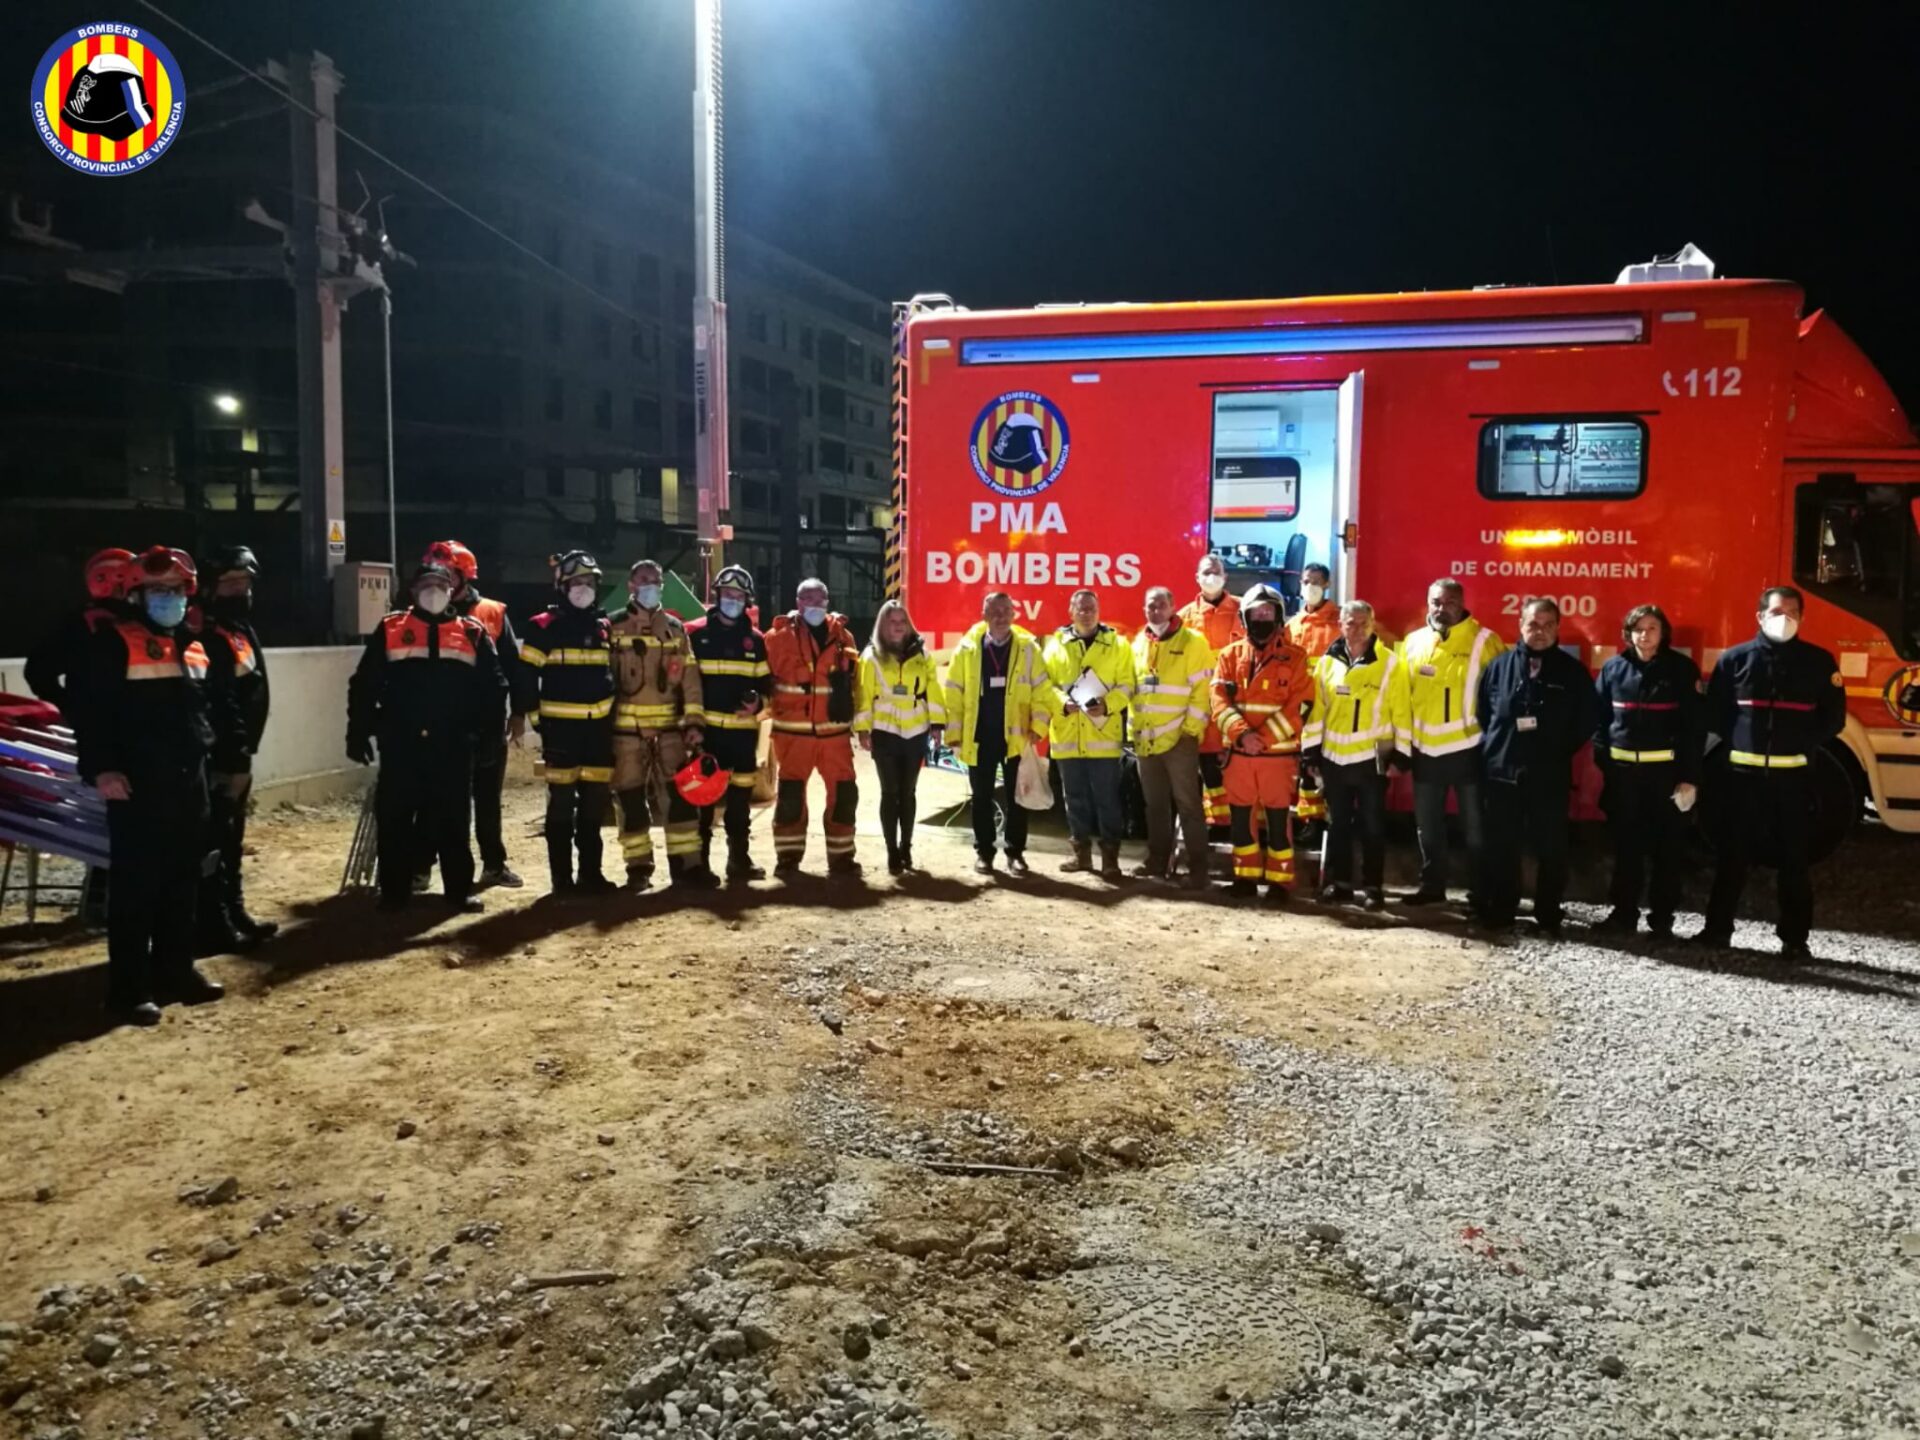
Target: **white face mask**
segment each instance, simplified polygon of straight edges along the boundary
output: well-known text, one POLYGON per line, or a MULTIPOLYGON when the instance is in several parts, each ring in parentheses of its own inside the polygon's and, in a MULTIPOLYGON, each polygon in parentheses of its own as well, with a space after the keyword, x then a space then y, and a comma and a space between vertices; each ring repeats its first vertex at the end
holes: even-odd
POLYGON ((431 615, 438 615, 445 612, 450 602, 450 592, 444 588, 430 587, 421 590, 416 597, 416 605, 423 611, 431 615))
POLYGON ((1784 613, 1774 613, 1766 617, 1762 622, 1761 628, 1766 637, 1776 642, 1783 643, 1795 637, 1800 623, 1797 617, 1784 613))
POLYGON ((1209 572, 1198 577, 1201 591, 1209 597, 1218 596, 1226 589, 1226 581, 1223 575, 1209 572))
POLYGON ((567 592, 567 598, 572 606, 583 609, 591 607, 597 598, 597 593, 594 587, 588 583, 570 586, 567 592))
POLYGON ((652 610, 660 607, 662 596, 662 587, 657 584, 643 584, 635 587, 633 597, 636 603, 643 609, 652 610))
POLYGON ((1326 587, 1317 583, 1305 583, 1302 587, 1302 595, 1307 607, 1317 607, 1326 597, 1326 587))

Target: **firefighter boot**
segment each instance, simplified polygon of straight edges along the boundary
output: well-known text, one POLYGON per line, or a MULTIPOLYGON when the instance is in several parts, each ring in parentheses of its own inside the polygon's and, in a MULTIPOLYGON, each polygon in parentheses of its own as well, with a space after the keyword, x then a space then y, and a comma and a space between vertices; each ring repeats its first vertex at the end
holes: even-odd
POLYGON ((225 995, 225 987, 206 978, 189 962, 161 976, 156 986, 157 998, 161 1003, 178 1003, 191 1006, 218 1001, 225 995))
POLYGON ((712 889, 719 883, 718 879, 706 865, 690 855, 669 855, 667 863, 671 886, 676 889, 712 889))
POLYGON ((202 892, 197 930, 196 953, 201 956, 244 953, 254 948, 260 942, 253 935, 241 929, 224 903, 209 897, 207 887, 202 892))
POLYGON ((729 883, 745 883, 764 879, 766 875, 765 869, 753 862, 744 847, 736 850, 730 847, 726 870, 726 877, 729 883))
POLYGON ((244 900, 243 877, 237 872, 225 875, 227 911, 235 928, 258 944, 272 939, 280 932, 279 923, 258 921, 248 913, 244 900))
POLYGON ((1101 847, 1101 861, 1100 876, 1102 880, 1111 883, 1120 883, 1125 878, 1120 864, 1120 848, 1118 844, 1107 844, 1103 843, 1101 847))
MULTIPOLYGON (((845 876, 859 876, 862 872, 862 866, 853 854, 833 854, 828 858, 828 871, 830 875, 845 876)), ((793 863, 798 869, 798 860, 793 863)))
MULTIPOLYGON (((654 873, 654 865, 649 861, 629 865, 626 870, 627 888, 634 893, 644 892, 651 887, 654 873)), ((671 859, 669 863, 671 871, 672 865, 671 859)))
POLYGON ((1094 869, 1091 858, 1092 842, 1088 840, 1073 840, 1071 857, 1059 866, 1061 873, 1081 873, 1090 872, 1094 869))

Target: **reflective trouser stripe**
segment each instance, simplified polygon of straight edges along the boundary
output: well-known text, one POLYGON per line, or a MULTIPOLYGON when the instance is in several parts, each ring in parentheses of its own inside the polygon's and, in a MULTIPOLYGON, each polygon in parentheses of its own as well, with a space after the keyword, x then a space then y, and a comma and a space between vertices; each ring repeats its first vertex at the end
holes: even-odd
POLYGON ((665 827, 665 848, 669 856, 695 854, 701 850, 697 819, 672 823, 665 827))
POLYGON ((1304 784, 1299 789, 1296 802, 1295 812, 1302 821, 1312 821, 1325 818, 1329 814, 1323 791, 1317 787, 1310 787, 1304 784))
POLYGON ((624 831, 619 838, 623 856, 630 868, 638 862, 652 862, 654 847, 650 831, 646 829, 631 831, 624 831))
POLYGON ((1610 755, 1613 760, 1631 763, 1650 763, 1671 762, 1677 757, 1673 750, 1655 750, 1637 751, 1610 746, 1610 755))
POLYGON ((1748 767, 1766 769, 1778 769, 1801 768, 1808 765, 1809 759, 1805 754, 1769 755, 1735 750, 1730 752, 1730 759, 1733 764, 1748 767))
POLYGON ((1245 845, 1235 845, 1233 852, 1233 866, 1235 879, 1259 880, 1263 876, 1262 847, 1257 843, 1245 845))
POLYGON ((1294 851, 1290 848, 1284 849, 1268 849, 1266 855, 1265 878, 1271 884, 1290 886, 1294 883, 1294 851))
POLYGON ((1207 825, 1215 827, 1226 825, 1230 818, 1230 810, 1223 785, 1207 785, 1203 792, 1207 825))
POLYGON ((545 780, 550 786, 572 785, 578 783, 591 783, 610 784, 613 776, 612 767, 585 766, 558 768, 539 766, 545 780))

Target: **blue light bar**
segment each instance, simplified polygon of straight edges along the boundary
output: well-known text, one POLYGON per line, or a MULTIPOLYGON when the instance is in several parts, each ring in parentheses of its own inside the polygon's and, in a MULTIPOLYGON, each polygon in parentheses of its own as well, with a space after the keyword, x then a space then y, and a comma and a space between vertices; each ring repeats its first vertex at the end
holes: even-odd
POLYGON ((1032 336, 961 341, 961 362, 966 365, 1065 362, 1076 363, 1155 358, 1274 357, 1315 354, 1438 349, 1492 349, 1636 343, 1644 338, 1644 320, 1639 314, 1411 323, 1366 323, 1308 326, 1278 325, 1256 329, 1127 333, 1086 336, 1032 336))

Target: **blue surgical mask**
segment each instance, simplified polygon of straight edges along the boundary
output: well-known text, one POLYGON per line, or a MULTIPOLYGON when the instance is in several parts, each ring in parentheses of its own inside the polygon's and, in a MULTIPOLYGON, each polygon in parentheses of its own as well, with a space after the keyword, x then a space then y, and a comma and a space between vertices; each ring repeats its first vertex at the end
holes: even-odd
POLYGON ((643 609, 652 610, 660 607, 662 596, 662 587, 657 584, 643 584, 635 588, 633 595, 635 602, 643 609))
POLYGON ((144 596, 144 608, 149 619, 157 626, 169 629, 179 626, 185 619, 188 607, 187 597, 180 593, 150 592, 144 596))
POLYGON ((824 606, 810 606, 802 609, 801 614, 806 624, 815 627, 822 625, 827 618, 828 612, 824 606))
POLYGON ((723 616, 728 619, 738 619, 745 611, 745 601, 734 598, 721 598, 718 603, 718 609, 723 616))

